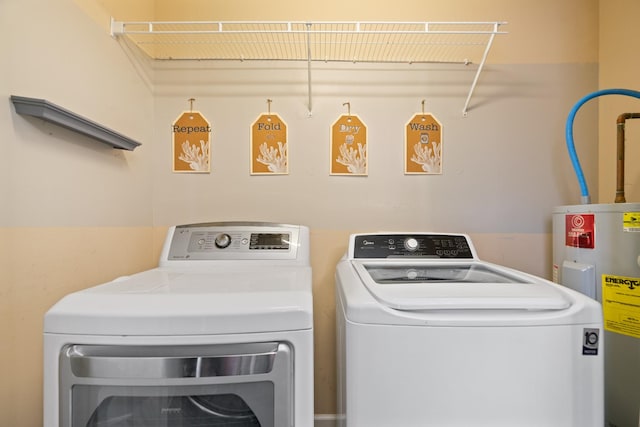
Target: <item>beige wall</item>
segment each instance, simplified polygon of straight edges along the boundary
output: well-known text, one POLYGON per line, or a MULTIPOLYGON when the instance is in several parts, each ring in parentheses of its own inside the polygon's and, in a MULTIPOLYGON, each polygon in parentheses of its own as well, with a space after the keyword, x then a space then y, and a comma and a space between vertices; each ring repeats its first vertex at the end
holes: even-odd
MULTIPOLYGON (((484 0, 373 2, 275 2, 267 9, 262 2, 216 0, 183 2, 179 11, 169 9, 177 2, 145 2, 97 1, 46 0, 6 0, 0 3, 0 51, 4 52, 0 90, 7 101, 0 105, 0 296, 0 335, 4 351, 0 353, 0 424, 19 427, 37 425, 41 416, 41 321, 46 308, 66 293, 153 266, 168 224, 231 219, 256 219, 307 224, 311 227, 316 346, 316 413, 335 413, 333 272, 350 232, 378 229, 425 229, 470 232, 483 258, 544 276, 550 276, 550 207, 577 202, 579 196, 564 148, 563 131, 566 113, 579 96, 598 88, 598 16, 610 17, 595 0, 543 1, 484 0), (150 64, 128 45, 108 36, 108 15, 121 19, 374 20, 506 20, 509 34, 497 40, 466 119, 460 116, 471 75, 463 71, 402 66, 320 65, 314 68, 314 117, 306 116, 306 70, 303 65, 179 63, 150 64), (445 126, 445 173, 441 176, 406 177, 400 167, 385 164, 402 155, 394 144, 403 137, 396 131, 419 107, 422 98, 445 126), (11 94, 44 98, 105 124, 144 143, 133 152, 115 151, 56 127, 16 115, 7 97, 11 94), (173 175, 169 163, 169 125, 186 106, 188 97, 196 97, 196 107, 213 122, 214 169, 210 175, 173 175), (247 170, 248 126, 266 107, 265 98, 273 98, 275 108, 290 125, 291 173, 283 177, 250 177, 247 170), (369 178, 328 177, 326 127, 343 111, 341 105, 348 100, 371 129, 369 178)), ((596 123, 597 105, 586 107, 576 132, 592 184, 597 188, 596 123)))
MULTIPOLYGON (((638 40, 640 33, 637 19, 640 14, 640 2, 633 0, 609 0, 600 2, 600 50, 599 89, 622 88, 638 91, 640 84, 640 58, 636 53, 637 49, 632 46, 631 40, 638 40)), ((621 113, 640 112, 640 99, 633 97, 615 95, 600 97, 598 102, 599 108, 599 184, 590 183, 590 189, 595 187, 599 189, 600 198, 592 198, 593 203, 614 203, 616 187, 616 119, 621 113)), ((637 160, 640 156, 640 119, 627 120, 626 137, 625 192, 627 202, 640 202, 640 164, 637 160)))
POLYGON ((0 227, 0 335, 2 342, 0 357, 0 424, 10 426, 41 426, 42 372, 42 320, 44 312, 65 294, 110 280, 120 275, 130 274, 153 266, 156 262, 149 244, 154 236, 150 227, 0 227))
POLYGON ((45 310, 67 293, 154 265, 151 186, 152 89, 139 76, 134 65, 116 42, 70 0, 12 0, 0 2, 0 50, 2 57, 0 66, 0 219, 0 426, 36 426, 42 423, 42 321, 45 310), (142 146, 132 153, 121 151, 37 119, 16 115, 9 95, 43 98, 142 142, 142 146))

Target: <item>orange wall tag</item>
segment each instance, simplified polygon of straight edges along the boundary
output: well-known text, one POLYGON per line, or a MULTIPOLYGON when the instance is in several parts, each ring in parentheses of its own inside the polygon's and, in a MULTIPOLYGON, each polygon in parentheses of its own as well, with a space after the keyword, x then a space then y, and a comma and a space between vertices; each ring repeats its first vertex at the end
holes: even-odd
POLYGON ((335 175, 355 175, 366 176, 368 173, 368 159, 367 128, 357 115, 342 115, 338 119, 332 126, 331 131, 330 170, 330 174, 335 175))
POLYGON ((252 124, 251 131, 251 174, 288 174, 288 168, 289 164, 288 159, 287 124, 276 114, 270 113, 268 114, 263 114, 252 124))
POLYGON ((407 123, 405 131, 405 174, 442 174, 442 160, 443 128, 439 121, 431 114, 417 114, 407 123))
POLYGON ((176 119, 172 126, 173 142, 173 172, 199 173, 210 173, 210 145, 211 127, 207 119, 198 112, 191 111, 184 113, 176 119))

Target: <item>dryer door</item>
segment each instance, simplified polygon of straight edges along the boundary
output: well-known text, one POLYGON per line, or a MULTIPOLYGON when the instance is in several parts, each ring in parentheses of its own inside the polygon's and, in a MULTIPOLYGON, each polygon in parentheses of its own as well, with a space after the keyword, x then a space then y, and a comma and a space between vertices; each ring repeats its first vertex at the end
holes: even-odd
POLYGON ((60 426, 85 427, 181 426, 186 427, 197 426, 272 427, 292 424, 292 398, 293 394, 292 351, 287 343, 272 342, 230 345, 169 347, 171 346, 117 346, 71 345, 64 348, 61 354, 60 426))

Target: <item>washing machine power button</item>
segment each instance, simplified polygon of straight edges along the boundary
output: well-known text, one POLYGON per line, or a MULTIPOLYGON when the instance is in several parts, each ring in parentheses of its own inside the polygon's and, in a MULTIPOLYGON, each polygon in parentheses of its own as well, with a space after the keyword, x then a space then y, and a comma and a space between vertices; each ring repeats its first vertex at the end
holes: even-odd
POLYGON ((418 241, 414 238, 408 238, 404 240, 404 247, 409 251, 414 251, 418 249, 419 245, 418 241))

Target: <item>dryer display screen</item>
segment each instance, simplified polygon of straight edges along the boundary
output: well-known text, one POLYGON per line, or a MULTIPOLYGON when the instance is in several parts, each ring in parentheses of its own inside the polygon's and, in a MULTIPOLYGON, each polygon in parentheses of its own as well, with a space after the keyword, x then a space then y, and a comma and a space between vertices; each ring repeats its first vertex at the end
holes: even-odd
POLYGON ((250 241, 250 249, 264 250, 266 249, 285 250, 289 250, 290 239, 289 235, 285 233, 252 233, 250 241))

